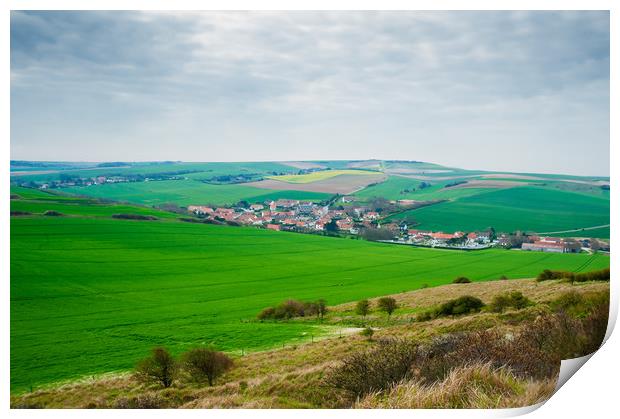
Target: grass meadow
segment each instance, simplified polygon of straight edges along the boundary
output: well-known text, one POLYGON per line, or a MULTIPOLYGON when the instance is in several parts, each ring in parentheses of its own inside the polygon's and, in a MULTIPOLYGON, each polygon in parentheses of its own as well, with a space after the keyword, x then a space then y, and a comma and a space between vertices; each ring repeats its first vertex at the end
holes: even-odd
POLYGON ((221 185, 207 184, 196 180, 188 179, 186 180, 175 180, 144 182, 116 183, 97 185, 86 187, 76 187, 62 188, 67 192, 99 198, 103 198, 145 205, 159 205, 165 203, 174 203, 182 206, 193 205, 221 205, 232 204, 244 200, 251 202, 261 202, 265 200, 282 198, 293 199, 314 200, 319 201, 330 197, 330 194, 313 192, 297 191, 279 191, 259 188, 238 184, 221 185))
MULTIPOLYGON (((527 187, 493 190, 478 195, 462 197, 454 200, 402 213, 394 216, 395 220, 404 216, 410 216, 419 223, 419 228, 448 231, 469 231, 493 227, 500 232, 512 232, 517 230, 543 232, 559 231, 604 225, 610 223, 609 202, 608 196, 598 196, 552 189, 532 187, 527 187)), ((609 237, 609 228, 586 231, 583 235, 597 237, 609 237)))
POLYGON ((609 265, 609 258, 602 255, 551 254, 495 250, 468 252, 422 249, 361 241, 246 228, 185 223, 168 220, 148 221, 114 220, 100 213, 95 216, 50 217, 38 216, 11 217, 11 392, 26 391, 44 384, 98 373, 128 370, 154 346, 163 345, 178 353, 194 345, 211 343, 223 350, 235 353, 257 351, 331 332, 326 326, 311 322, 260 323, 254 320, 259 310, 288 298, 305 300, 325 298, 330 305, 449 283, 457 276, 464 275, 476 281, 494 280, 505 274, 509 278, 533 277, 544 268, 575 271, 600 269, 609 265))

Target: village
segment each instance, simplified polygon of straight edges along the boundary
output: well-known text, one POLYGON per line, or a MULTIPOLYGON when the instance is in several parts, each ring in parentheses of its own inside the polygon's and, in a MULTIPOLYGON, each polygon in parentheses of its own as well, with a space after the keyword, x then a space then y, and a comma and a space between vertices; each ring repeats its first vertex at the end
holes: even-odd
POLYGON ((232 207, 215 207, 191 205, 186 209, 195 216, 216 222, 224 222, 230 224, 255 226, 277 231, 288 231, 302 233, 334 234, 348 236, 355 236, 381 242, 424 247, 466 250, 479 250, 494 247, 517 250, 557 253, 572 253, 602 251, 610 252, 610 244, 601 240, 588 238, 548 237, 532 233, 513 232, 509 233, 497 232, 492 228, 480 231, 465 232, 459 231, 449 233, 441 231, 421 230, 410 228, 405 221, 395 222, 387 219, 390 214, 384 215, 368 206, 351 204, 355 198, 344 196, 332 202, 318 204, 313 202, 285 199, 272 200, 261 203, 241 203, 232 207))

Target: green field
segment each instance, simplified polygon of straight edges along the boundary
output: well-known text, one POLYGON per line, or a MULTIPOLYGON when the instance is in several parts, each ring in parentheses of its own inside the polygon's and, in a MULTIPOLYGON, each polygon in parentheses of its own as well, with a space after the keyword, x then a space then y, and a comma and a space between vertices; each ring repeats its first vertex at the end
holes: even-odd
POLYGON ((11 217, 11 307, 11 390, 17 393, 46 383, 104 372, 129 369, 155 345, 164 345, 177 353, 195 344, 212 343, 226 351, 260 350, 307 337, 304 333, 325 333, 320 327, 307 322, 259 323, 253 320, 259 310, 287 298, 311 299, 326 298, 330 305, 359 299, 448 283, 456 276, 464 275, 476 280, 492 280, 504 275, 510 278, 532 277, 545 268, 578 271, 608 267, 610 258, 602 255, 550 254, 496 250, 469 252, 422 249, 361 241, 246 228, 185 223, 165 220, 153 221, 114 220, 99 214, 95 217, 47 217, 39 216, 11 217))
MULTIPOLYGON (((610 224, 609 196, 583 194, 548 188, 528 187, 494 190, 473 196, 469 196, 403 213, 393 216, 397 219, 406 215, 416 220, 420 228, 447 231, 469 231, 494 227, 497 231, 508 232, 519 230, 545 232, 584 228, 610 224)), ((592 230, 588 234, 594 237, 608 237, 609 229, 592 230)))
POLYGON ((454 181, 428 182, 432 186, 421 189, 419 187, 422 181, 410 178, 398 176, 390 176, 386 181, 370 186, 359 191, 353 195, 363 199, 369 199, 379 197, 394 200, 408 199, 424 201, 447 199, 451 199, 476 195, 493 191, 493 189, 485 188, 454 188, 446 189, 445 185, 454 181))
POLYGON ((278 191, 247 186, 242 184, 220 185, 207 184, 196 180, 174 180, 143 182, 110 183, 85 187, 73 187, 65 188, 61 190, 71 193, 147 205, 159 205, 165 203, 174 203, 182 206, 193 205, 223 205, 232 204, 244 200, 251 202, 261 202, 268 199, 281 198, 311 200, 321 200, 329 198, 329 194, 299 191, 278 191))
MULTIPOLYGON (((186 175, 192 178, 206 178, 214 176, 233 174, 246 174, 253 173, 270 174, 274 172, 283 173, 295 173, 299 170, 283 164, 272 162, 218 162, 200 163, 178 162, 145 162, 143 163, 129 163, 121 167, 98 167, 83 169, 75 169, 63 170, 52 173, 24 174, 15 178, 21 181, 48 181, 60 179, 61 175, 70 175, 87 177, 100 176, 149 175, 180 172, 190 172, 186 175)), ((48 168, 33 168, 35 172, 40 170, 47 171, 48 168)))

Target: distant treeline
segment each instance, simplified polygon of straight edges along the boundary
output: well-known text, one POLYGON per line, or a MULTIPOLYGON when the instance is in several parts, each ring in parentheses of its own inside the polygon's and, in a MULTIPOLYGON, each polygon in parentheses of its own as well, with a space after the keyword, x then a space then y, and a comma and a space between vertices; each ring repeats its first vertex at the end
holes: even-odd
POLYGON ((116 214, 112 215, 112 218, 119 219, 140 220, 157 220, 158 218, 154 216, 145 215, 133 214, 116 214))
POLYGON ((463 180, 459 181, 457 181, 449 183, 444 186, 444 188, 448 188, 468 183, 467 181, 463 180))

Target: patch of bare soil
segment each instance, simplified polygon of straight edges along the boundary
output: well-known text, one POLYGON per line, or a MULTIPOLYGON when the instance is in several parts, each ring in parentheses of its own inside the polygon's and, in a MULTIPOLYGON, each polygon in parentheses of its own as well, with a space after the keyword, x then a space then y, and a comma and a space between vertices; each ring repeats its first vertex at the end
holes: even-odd
POLYGON ((293 162, 281 162, 281 164, 300 169, 311 169, 315 168, 320 169, 324 169, 327 167, 326 166, 311 162, 291 161, 293 162))
POLYGON ((384 181, 387 177, 385 174, 379 173, 375 174, 362 176, 358 175, 341 175, 327 179, 309 183, 301 183, 295 184, 272 179, 268 179, 256 182, 245 183, 244 185, 265 189, 282 190, 292 190, 314 192, 319 192, 337 194, 349 194, 357 191, 371 184, 384 181))
POLYGON ((377 160, 367 160, 365 161, 357 161, 349 162, 347 165, 348 168, 356 168, 361 169, 365 168, 370 169, 380 169, 381 167, 381 162, 377 160))

